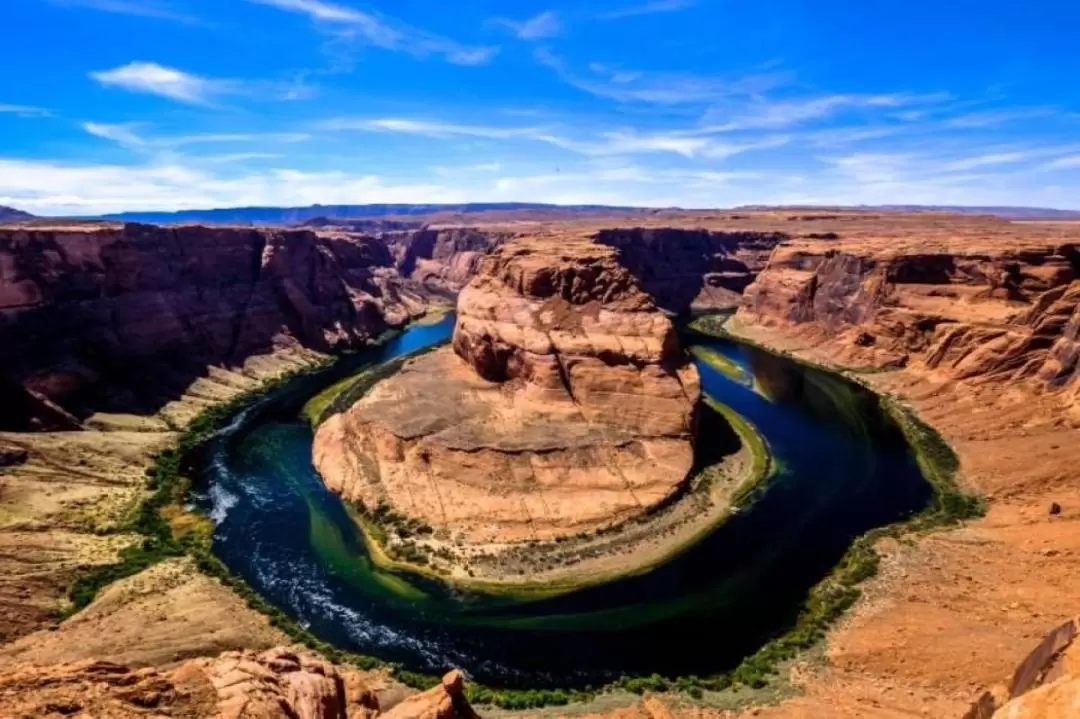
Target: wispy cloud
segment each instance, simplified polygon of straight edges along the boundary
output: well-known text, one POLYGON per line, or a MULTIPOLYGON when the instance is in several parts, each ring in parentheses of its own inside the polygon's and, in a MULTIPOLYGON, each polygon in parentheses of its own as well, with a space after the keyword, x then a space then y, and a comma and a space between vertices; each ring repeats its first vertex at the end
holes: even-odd
POLYGON ((188 24, 200 24, 199 19, 193 16, 176 10, 168 4, 159 0, 49 0, 52 4, 65 7, 85 8, 110 13, 166 20, 188 24))
POLYGON ((701 157, 718 159, 753 150, 773 148, 786 144, 789 138, 783 136, 769 136, 745 142, 722 142, 693 131, 641 132, 634 130, 614 130, 598 132, 586 137, 573 137, 553 127, 502 127, 460 124, 438 121, 391 118, 370 119, 362 118, 338 118, 319 122, 318 129, 331 131, 354 130, 414 135, 440 139, 464 137, 492 140, 523 140, 551 145, 577 154, 594 157, 656 153, 671 153, 687 158, 701 157))
POLYGON ((748 74, 740 77, 726 78, 684 74, 648 72, 615 68, 599 63, 590 63, 588 74, 576 72, 560 57, 546 47, 535 50, 536 61, 553 70, 565 82, 587 93, 621 102, 635 102, 662 105, 675 105, 689 103, 705 103, 727 97, 748 96, 761 93, 784 84, 790 80, 789 73, 781 72, 748 74))
POLYGON ((0 114, 13 114, 24 118, 47 117, 51 116, 51 112, 47 109, 36 107, 22 105, 8 104, 0 104, 0 114))
POLYGON ((1080 168, 1080 155, 1073 155, 1075 156, 1064 157, 1053 160, 1042 165, 1042 169, 1049 170, 1057 170, 1076 169, 1080 168))
POLYGON ((458 124, 436 121, 390 118, 373 119, 335 118, 319 122, 317 128, 325 130, 355 130, 385 132, 441 138, 445 138, 458 136, 489 139, 529 138, 537 136, 546 132, 541 128, 507 128, 490 126, 458 124))
MULTIPOLYGON (((111 124, 92 122, 84 122, 81 127, 88 133, 132 149, 169 149, 197 145, 243 143, 294 143, 309 140, 311 135, 304 133, 199 133, 175 136, 148 136, 141 131, 149 127, 147 123, 133 123, 111 124)), ((243 153, 249 156, 253 153, 243 153)))
POLYGON ((131 210, 149 210, 261 205, 289 206, 320 203, 443 202, 461 202, 469 199, 469 194, 458 186, 445 186, 423 182, 394 184, 375 176, 334 171, 308 172, 291 169, 273 169, 259 172, 243 171, 239 173, 226 165, 197 168, 182 164, 118 165, 80 165, 56 162, 42 162, 0 158, 0 203, 43 214, 95 214, 131 210))
POLYGON ((415 28, 394 19, 375 13, 361 11, 348 6, 315 0, 247 0, 250 2, 306 15, 314 21, 332 29, 337 43, 358 42, 386 50, 404 52, 417 57, 441 56, 449 62, 461 65, 480 65, 487 62, 499 52, 497 47, 471 46, 415 28))
POLYGON ((652 14, 673 12, 689 8, 697 4, 697 0, 652 0, 641 4, 627 6, 599 14, 600 19, 619 19, 628 17, 652 14))
POLYGON ((709 132, 726 132, 739 130, 788 128, 805 122, 826 118, 846 110, 892 108, 939 103, 950 98, 946 93, 919 95, 900 93, 869 95, 853 95, 839 94, 805 98, 781 100, 755 99, 750 104, 741 103, 734 107, 712 108, 702 121, 709 132))
POLYGON ((1016 164, 1028 161, 1040 155, 1040 152, 1022 151, 990 153, 964 158, 946 163, 943 167, 944 170, 958 172, 984 167, 1016 164))
POLYGON ((1055 113, 1052 108, 1019 108, 999 109, 969 113, 947 119, 945 123, 948 127, 964 129, 981 128, 997 126, 1020 120, 1042 117, 1047 117, 1055 113))
POLYGON ((149 62, 134 62, 110 70, 90 73, 91 77, 104 86, 120 88, 131 92, 157 95, 184 103, 202 105, 212 104, 219 96, 237 91, 237 84, 233 81, 207 78, 149 62))
POLYGON ((436 166, 431 169, 435 174, 446 177, 460 176, 461 174, 484 173, 497 173, 503 171, 503 164, 499 162, 488 162, 468 165, 452 166, 436 166))
POLYGON ((518 21, 506 18, 495 18, 493 22, 508 28, 520 39, 533 40, 555 37, 562 33, 563 27, 558 15, 552 11, 546 11, 526 20, 518 21))

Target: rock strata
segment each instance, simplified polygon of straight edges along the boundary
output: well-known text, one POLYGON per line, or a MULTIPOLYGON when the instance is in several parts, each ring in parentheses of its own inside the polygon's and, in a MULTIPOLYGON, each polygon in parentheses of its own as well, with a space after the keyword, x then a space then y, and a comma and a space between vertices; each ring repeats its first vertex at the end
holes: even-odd
POLYGON ((679 313, 691 308, 701 311, 735 309, 739 305, 743 291, 753 282, 764 267, 774 247, 788 238, 786 234, 774 231, 718 231, 669 228, 604 230, 597 235, 598 242, 620 249, 622 263, 639 279, 642 286, 664 309, 679 313))
POLYGON ((833 345, 845 346, 850 363, 899 366, 956 379, 1007 383, 1033 379, 1053 388, 1076 387, 1080 369, 1080 246, 1031 241, 1006 243, 984 241, 904 243, 894 239, 890 242, 845 243, 840 247, 821 241, 795 241, 778 248, 755 284, 748 289, 738 318, 744 322, 829 336, 833 345))
POLYGON ((484 257, 512 237, 512 233, 507 232, 466 228, 449 229, 428 229, 404 232, 386 232, 379 237, 388 247, 394 258, 394 264, 403 277, 410 278, 428 288, 448 294, 457 294, 477 272, 484 257))
POLYGON ((672 324, 619 261, 617 250, 580 237, 553 242, 541 237, 508 243, 485 260, 479 273, 460 296, 453 346, 414 360, 394 377, 379 384, 349 411, 331 418, 317 431, 314 461, 331 489, 371 510, 381 506, 473 543, 551 539, 603 528, 647 511, 677 492, 691 470, 695 408, 699 394, 698 375, 682 353, 672 324))
POLYGON ((426 298, 419 286, 401 279, 388 248, 379 240, 343 233, 187 226, 169 228, 132 224, 0 229, 0 429, 73 428, 93 412, 151 412, 178 395, 210 366, 241 365, 246 358, 292 346, 327 352, 361 345, 369 338, 422 312, 426 298))

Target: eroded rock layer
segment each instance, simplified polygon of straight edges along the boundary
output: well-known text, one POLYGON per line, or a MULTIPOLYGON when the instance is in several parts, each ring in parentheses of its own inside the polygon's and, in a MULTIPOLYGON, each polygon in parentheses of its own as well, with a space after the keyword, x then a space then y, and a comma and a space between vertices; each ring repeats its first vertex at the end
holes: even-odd
POLYGON ((778 231, 713 231, 702 229, 653 228, 606 229, 597 234, 597 241, 620 249, 622 263, 639 279, 642 286, 663 309, 678 313, 690 308, 697 310, 734 309, 739 305, 743 291, 750 285, 765 266, 773 248, 788 236, 778 231))
POLYGON ((424 310, 424 291, 399 276, 387 246, 379 240, 350 234, 260 229, 189 227, 166 228, 131 224, 40 228, 0 228, 0 427, 7 429, 71 427, 93 412, 151 412, 179 394, 210 365, 239 365, 250 356, 298 346, 323 352, 353 347, 424 310))
POLYGON ((841 243, 796 240, 778 248, 756 283, 747 290, 739 318, 748 323, 799 329, 830 338, 831 344, 845 346, 852 363, 900 366, 953 378, 1006 383, 1032 379, 1054 388, 1078 386, 1080 362, 1080 244, 1031 241, 1005 243, 979 238, 906 242, 894 238, 885 242, 841 243))
POLYGON ((457 294, 477 272, 484 257, 513 236, 511 232, 465 228, 425 229, 415 231, 387 232, 379 237, 388 247, 393 256, 395 266, 402 276, 418 282, 427 287, 450 294, 457 294))
POLYGON ((652 508, 678 490, 691 469, 694 413, 700 390, 696 371, 683 357, 673 325, 618 260, 617 250, 584 238, 530 238, 507 244, 485 260, 479 274, 460 296, 453 346, 412 361, 401 373, 381 383, 349 411, 328 420, 317 432, 314 460, 329 488, 371 509, 380 505, 477 542, 549 539, 608 526, 652 508))

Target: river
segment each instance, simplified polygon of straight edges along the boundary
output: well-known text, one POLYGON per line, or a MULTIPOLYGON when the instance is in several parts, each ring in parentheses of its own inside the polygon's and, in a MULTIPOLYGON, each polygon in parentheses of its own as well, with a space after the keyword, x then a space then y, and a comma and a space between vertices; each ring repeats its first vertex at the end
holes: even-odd
MULTIPOLYGON (((216 522, 213 549, 231 570, 321 638, 340 647, 403 664, 410 669, 437 673, 458 665, 480 680, 495 685, 526 687, 599 685, 623 675, 705 675, 728 669, 792 623, 811 587, 830 571, 856 537, 873 528, 904 519, 924 507, 932 494, 908 446, 873 394, 844 379, 741 344, 718 340, 706 344, 739 368, 726 374, 699 360, 704 392, 754 423, 769 444, 778 472, 756 500, 687 552, 650 573, 553 598, 527 601, 462 593, 432 580, 373 568, 355 524, 339 498, 326 490, 312 466, 312 429, 298 415, 305 400, 349 369, 380 363, 450 339, 453 316, 436 324, 412 327, 386 345, 350 359, 335 373, 298 381, 248 412, 214 442, 204 461, 201 505, 216 522)), ((707 452, 710 438, 701 436, 698 447, 707 452)))

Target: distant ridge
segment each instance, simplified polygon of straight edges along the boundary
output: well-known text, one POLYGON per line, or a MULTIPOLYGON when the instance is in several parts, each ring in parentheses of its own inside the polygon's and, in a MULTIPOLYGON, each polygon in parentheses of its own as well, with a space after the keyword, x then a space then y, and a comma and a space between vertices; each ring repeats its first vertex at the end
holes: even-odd
POLYGON ((315 205, 307 207, 253 207, 163 212, 128 212, 105 215, 91 219, 158 224, 207 223, 212 224, 250 224, 293 225, 326 218, 341 220, 428 215, 439 213, 470 214, 488 212, 580 213, 646 211, 639 208, 596 205, 576 205, 568 206, 534 203, 469 203, 465 204, 381 204, 355 205, 315 205))
POLYGON ((1013 220, 1080 220, 1080 211, 1048 208, 1013 206, 894 205, 860 205, 854 206, 832 205, 788 205, 780 206, 758 205, 745 205, 733 209, 742 211, 763 210, 821 211, 835 210, 862 211, 890 213, 916 213, 920 212, 971 215, 990 215, 1013 220))
POLYGON ((29 213, 10 207, 4 206, 0 206, 0 222, 13 222, 30 220, 35 219, 35 216, 29 213))

